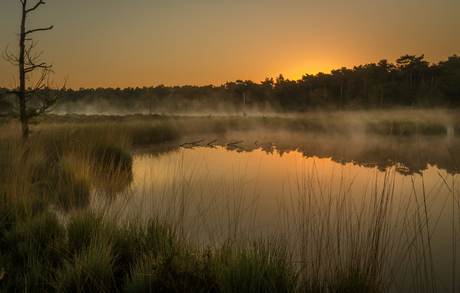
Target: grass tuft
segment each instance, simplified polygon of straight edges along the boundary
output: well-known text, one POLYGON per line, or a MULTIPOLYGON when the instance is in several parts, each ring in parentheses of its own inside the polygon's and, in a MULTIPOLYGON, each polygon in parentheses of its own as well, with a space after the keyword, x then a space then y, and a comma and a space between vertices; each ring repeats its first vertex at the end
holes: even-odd
POLYGON ((249 245, 235 245, 225 246, 216 252, 212 263, 213 271, 217 271, 220 288, 220 292, 294 292, 297 286, 299 276, 295 271, 290 258, 285 249, 282 242, 276 242, 268 243, 261 241, 255 241, 249 245))
POLYGON ((58 182, 55 198, 59 205, 66 210, 73 208, 83 208, 89 205, 90 189, 91 185, 89 177, 90 167, 86 161, 80 160, 76 157, 71 155, 69 156, 61 157, 57 166, 58 182))
POLYGON ((62 269, 56 272, 56 291, 61 292, 115 292, 115 282, 113 278, 114 266, 114 259, 112 253, 112 246, 108 244, 102 239, 93 242, 79 253, 72 259, 66 261, 62 269))
POLYGON ((129 151, 119 146, 111 145, 101 145, 96 147, 94 151, 94 157, 96 164, 100 165, 105 172, 108 172, 116 170, 120 170, 123 172, 131 172, 133 159, 129 151))
POLYGON ((72 254, 77 254, 82 252, 82 250, 86 249, 91 243, 95 241, 103 228, 103 220, 102 216, 90 211, 80 211, 82 212, 77 212, 71 216, 67 224, 68 251, 72 254))

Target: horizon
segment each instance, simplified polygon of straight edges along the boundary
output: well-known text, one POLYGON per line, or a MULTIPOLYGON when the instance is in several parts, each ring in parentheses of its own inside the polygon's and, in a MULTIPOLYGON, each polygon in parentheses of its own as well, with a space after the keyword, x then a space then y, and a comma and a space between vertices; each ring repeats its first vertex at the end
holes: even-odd
MULTIPOLYGON (((286 79, 298 81, 305 74, 330 73, 331 70, 374 63, 386 58, 391 63, 403 55, 425 55, 425 60, 434 65, 460 52, 460 20, 456 15, 460 8, 460 3, 447 0, 435 1, 421 0, 416 7, 410 0, 369 3, 363 0, 354 0, 346 3, 336 0, 325 2, 308 2, 293 0, 281 3, 274 1, 261 1, 221 3, 202 0, 191 3, 181 0, 158 3, 141 0, 127 3, 120 0, 114 0, 108 4, 92 2, 88 0, 78 2, 49 0, 27 17, 26 29, 54 26, 53 30, 32 33, 33 40, 38 41, 37 52, 43 51, 42 61, 52 65, 55 73, 52 77, 54 85, 61 86, 68 76, 67 88, 127 88, 164 86, 200 86, 211 85, 218 86, 241 79, 259 83, 267 77, 276 79, 281 73, 286 79)), ((0 37, 0 49, 3 53, 8 45, 12 52, 18 51, 16 34, 19 30, 21 11, 20 1, 5 1, 0 6, 0 25, 4 33, 0 37)), ((18 81, 17 68, 1 58, 0 87, 9 87, 18 81)))
MULTIPOLYGON (((204 87, 209 86, 216 87, 220 87, 224 86, 228 83, 235 83, 239 81, 251 81, 256 84, 260 84, 265 80, 257 81, 246 79, 247 80, 240 79, 229 81, 224 82, 226 83, 216 84, 202 84, 198 85, 196 84, 168 85, 162 84, 137 86, 115 87, 111 86, 105 87, 84 87, 76 88, 66 87, 65 90, 72 90, 77 91, 81 89, 100 89, 98 88, 107 89, 111 88, 116 89, 141 88, 154 88, 162 86, 167 87, 188 87, 186 86, 195 87, 204 87)), ((338 70, 344 68, 352 70, 356 67, 365 66, 371 64, 378 64, 378 61, 387 60, 389 64, 396 65, 396 62, 391 62, 393 61, 383 58, 376 62, 372 62, 364 64, 355 65, 351 67, 346 67, 342 66, 337 68, 331 68, 328 72, 320 71, 312 74, 308 73, 302 74, 299 78, 293 79, 285 76, 281 73, 274 77, 265 76, 267 77, 265 78, 272 79, 275 83, 277 78, 282 75, 285 81, 291 81, 300 82, 304 76, 309 75, 313 76, 317 76, 321 74, 331 75, 333 70, 338 70)), ((436 62, 430 62, 423 58, 423 60, 427 61, 429 66, 436 65, 442 62, 446 61, 451 57, 458 57, 457 53, 436 62)), ((0 88, 9 88, 4 86, 0 86, 0 88)), ((425 54, 422 54, 419 56, 413 55, 419 57, 425 54)))

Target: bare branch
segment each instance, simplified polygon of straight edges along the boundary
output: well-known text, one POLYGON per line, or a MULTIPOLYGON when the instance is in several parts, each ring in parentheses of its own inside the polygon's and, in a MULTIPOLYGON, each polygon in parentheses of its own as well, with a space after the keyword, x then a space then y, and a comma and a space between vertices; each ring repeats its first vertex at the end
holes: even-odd
POLYGON ((218 139, 216 139, 212 141, 207 144, 208 146, 212 146, 212 143, 216 142, 218 139))
POLYGON ((48 86, 49 85, 49 81, 46 85, 44 82, 47 78, 48 79, 51 72, 49 69, 45 68, 42 71, 41 75, 38 79, 33 88, 33 90, 34 92, 38 90, 40 90, 48 86))
POLYGON ((19 60, 18 56, 11 52, 8 47, 9 47, 9 44, 8 44, 4 52, 2 52, 2 58, 6 61, 13 65, 14 66, 18 66, 19 64, 19 60))
POLYGON ((45 62, 40 62, 40 56, 42 55, 43 51, 39 53, 35 53, 32 57, 31 53, 32 49, 36 46, 38 42, 32 42, 28 49, 24 51, 24 56, 26 60, 24 70, 25 73, 29 73, 33 71, 37 68, 43 68, 41 69, 48 71, 47 75, 50 73, 54 73, 51 68, 52 68, 52 65, 48 65, 47 66, 45 62))
POLYGON ((25 31, 25 35, 38 31, 43 31, 50 30, 54 27, 53 26, 52 24, 51 26, 47 28, 43 28, 33 29, 26 32, 25 31))
POLYGON ((237 141, 235 142, 226 144, 229 146, 236 146, 236 145, 241 143, 244 141, 237 141))
POLYGON ((14 85, 13 87, 10 83, 9 86, 9 87, 14 89, 17 88, 18 88, 16 83, 16 79, 14 75, 11 77, 13 77, 14 85))
POLYGON ((24 68, 24 72, 27 73, 31 72, 37 68, 40 68, 45 69, 51 72, 54 72, 51 69, 52 66, 50 66, 45 64, 47 63, 43 62, 39 64, 30 64, 30 66, 24 68))
POLYGON ((178 146, 186 147, 184 146, 187 145, 194 146, 203 141, 205 140, 203 138, 202 140, 191 142, 186 142, 178 146))
MULTIPOLYGON (((25 11, 26 14, 38 8, 39 5, 44 4, 46 3, 42 1, 44 0, 40 0, 34 7, 29 9, 25 11)), ((22 3, 24 2, 22 1, 21 1, 22 3)))

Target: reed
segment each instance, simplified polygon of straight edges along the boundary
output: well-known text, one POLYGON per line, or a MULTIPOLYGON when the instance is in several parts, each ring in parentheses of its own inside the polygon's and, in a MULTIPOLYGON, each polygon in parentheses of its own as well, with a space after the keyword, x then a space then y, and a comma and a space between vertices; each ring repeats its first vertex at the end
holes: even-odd
POLYGON ((352 181, 340 170, 340 177, 327 180, 327 174, 323 174, 313 165, 310 170, 305 170, 300 178, 296 178, 293 184, 298 193, 293 197, 298 199, 298 209, 293 211, 296 223, 295 227, 299 227, 296 245, 299 253, 301 278, 303 292, 385 292, 391 282, 388 278, 388 271, 395 270, 392 263, 387 262, 388 253, 393 245, 394 235, 391 231, 392 224, 391 209, 393 198, 392 186, 395 173, 387 172, 384 177, 382 182, 378 182, 378 177, 374 177, 371 188, 363 193, 362 202, 355 202, 350 194, 352 181), (337 190, 332 188, 335 180, 340 180, 341 187, 337 190))
POLYGON ((298 274, 295 270, 289 253, 286 249, 285 242, 280 239, 273 239, 268 242, 257 240, 249 240, 248 243, 233 243, 227 244, 218 249, 211 260, 211 270, 217 274, 217 278, 219 282, 219 292, 295 292, 298 287, 298 274))
MULTIPOLYGON (((129 150, 132 143, 155 143, 178 138, 185 134, 212 133, 250 129, 254 123, 273 129, 280 126, 304 131, 319 130, 325 125, 307 118, 289 122, 283 118, 257 118, 244 120, 206 117, 195 127, 191 126, 193 119, 159 119, 155 121, 130 122, 115 125, 109 122, 60 125, 45 124, 35 127, 27 143, 21 140, 18 124, 3 124, 0 136, 0 291, 94 292, 149 292, 153 289, 167 291, 236 292, 319 292, 456 291, 459 272, 454 258, 452 273, 454 281, 450 286, 438 283, 434 257, 430 248, 436 228, 432 221, 433 214, 432 203, 439 194, 435 191, 420 190, 414 178, 412 192, 403 201, 395 196, 395 168, 389 168, 383 175, 376 169, 371 173, 360 202, 351 199, 353 178, 345 169, 333 171, 332 178, 322 174, 315 164, 288 183, 290 192, 284 195, 292 201, 283 204, 284 214, 280 213, 286 225, 263 238, 255 230, 259 199, 256 193, 248 200, 242 195, 246 185, 243 169, 233 181, 209 185, 209 194, 193 183, 195 179, 207 179, 206 169, 200 169, 200 161, 194 166, 178 165, 169 171, 171 188, 163 191, 154 214, 146 223, 140 216, 126 219, 109 213, 107 208, 91 208, 91 196, 112 195, 132 184, 132 158, 129 150), (200 243, 198 234, 203 233, 203 221, 212 214, 225 215, 228 221, 221 223, 222 231, 207 244, 200 243), (340 181, 338 190, 333 187, 333 180, 340 181), (249 219, 247 226, 241 225, 249 219)), ((457 179, 447 183, 445 174, 440 174, 440 183, 450 190, 453 216, 452 226, 453 254, 458 259, 459 197, 457 179)), ((440 133, 444 130, 435 123, 422 126, 404 122, 412 134, 440 133)), ((375 132, 391 124, 377 122, 375 132)))

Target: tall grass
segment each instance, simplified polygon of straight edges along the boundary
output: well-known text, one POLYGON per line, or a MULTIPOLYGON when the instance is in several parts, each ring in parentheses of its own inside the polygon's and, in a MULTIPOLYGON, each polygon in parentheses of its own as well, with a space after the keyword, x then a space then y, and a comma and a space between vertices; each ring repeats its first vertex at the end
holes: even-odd
POLYGON ((397 265, 388 263, 388 258, 395 241, 391 217, 393 197, 394 171, 388 171, 382 179, 377 176, 370 178, 371 186, 363 192, 361 201, 356 201, 356 197, 352 193, 353 178, 348 178, 341 169, 338 178, 326 178, 327 174, 319 172, 316 165, 312 165, 310 170, 304 170, 302 175, 293 181, 298 208, 293 210, 296 230, 297 241, 296 245, 299 251, 300 267, 303 291, 308 292, 385 292, 392 281, 389 277, 388 272, 396 269, 397 265), (340 186, 333 189, 333 185, 340 186))
MULTIPOLYGON (((435 277, 436 269, 428 250, 433 227, 427 224, 426 219, 439 214, 431 206, 440 192, 423 192, 424 182, 416 182, 417 174, 406 177, 415 180, 412 188, 399 194, 395 193, 402 183, 396 165, 383 173, 377 167, 370 170, 361 197, 353 193, 353 175, 344 167, 326 173, 313 164, 295 177, 294 181, 289 181, 289 193, 281 196, 279 217, 274 234, 287 250, 283 257, 293 264, 295 274, 290 278, 298 280, 296 290, 308 292, 386 292, 429 291, 440 283, 435 277)), ((148 165, 153 165, 166 177, 150 174, 144 175, 151 179, 153 188, 142 191, 146 198, 140 201, 143 206, 152 205, 151 213, 162 216, 175 224, 180 234, 197 241, 214 244, 226 239, 230 242, 228 255, 235 253, 238 265, 248 262, 257 267, 256 261, 247 255, 251 249, 249 245, 260 235, 268 236, 272 233, 258 234, 259 230, 269 230, 258 226, 258 213, 264 213, 257 209, 259 198, 257 194, 242 192, 246 188, 245 169, 234 175, 228 190, 225 179, 211 184, 209 178, 208 162, 202 161, 199 156, 185 160, 182 153, 180 161, 168 160, 165 166, 148 161, 148 165), (237 244, 245 243, 241 250, 237 244), (228 225, 223 224, 228 217, 228 225)), ((256 286, 257 282, 248 284, 245 278, 249 273, 234 263, 241 274, 231 273, 236 283, 256 286)), ((270 253, 276 253, 276 247, 270 247, 270 253)), ((255 256, 263 258, 262 250, 257 250, 262 254, 255 256)), ((229 281, 228 286, 234 281, 229 281)))
MULTIPOLYGON (((245 170, 234 176, 232 182, 209 183, 209 194, 194 183, 196 179, 210 180, 198 161, 194 166, 177 165, 168 178, 172 187, 159 196, 156 212, 145 223, 139 216, 120 222, 120 214, 110 214, 106 208, 90 209, 94 196, 111 197, 131 184, 133 179, 132 158, 129 150, 131 143, 155 143, 176 138, 187 133, 222 133, 230 129, 251 129, 251 120, 223 119, 217 122, 201 120, 201 128, 194 128, 189 121, 170 120, 116 125, 111 123, 54 125, 44 124, 34 129, 27 143, 20 140, 20 126, 12 123, 1 126, 0 147, 0 288, 2 292, 27 291, 66 292, 185 292, 365 292, 458 290, 457 259, 453 260, 452 285, 440 284, 435 269, 435 257, 430 249, 437 223, 432 224, 433 213, 432 206, 440 192, 419 189, 414 178, 412 192, 404 198, 395 195, 396 168, 389 168, 383 175, 375 168, 363 190, 361 202, 352 196, 353 177, 344 170, 333 171, 332 178, 320 173, 316 165, 304 169, 289 185, 290 203, 280 202, 280 217, 287 220, 266 239, 251 235, 257 222, 259 196, 255 191, 251 199, 245 198, 243 191, 246 187, 245 170), (229 218, 220 224, 225 233, 199 226, 209 220, 211 213, 229 218), (202 229, 215 234, 206 245, 202 245, 196 235, 202 229)), ((458 256, 459 193, 456 181, 448 182, 444 173, 440 175, 440 184, 450 190, 452 202, 452 253, 458 256)), ((253 118, 261 125, 272 128, 284 123, 298 130, 323 130, 323 124, 306 119, 293 122, 253 118)))
MULTIPOLYGON (((168 291, 226 291, 232 275, 238 272, 237 267, 252 266, 247 261, 235 263, 235 255, 223 257, 218 251, 202 249, 186 240, 177 225, 171 225, 160 220, 152 221, 147 225, 120 223, 101 210, 93 212, 87 209, 91 191, 110 184, 98 177, 123 178, 132 178, 132 159, 129 154, 130 138, 109 125, 88 126, 63 125, 55 126, 43 125, 36 129, 26 143, 16 138, 18 125, 12 124, 4 126, 11 134, 2 136, 1 164, 6 167, 1 172, 2 183, 0 217, 0 264, 2 271, 0 290, 5 291, 106 292, 149 291, 153 288, 168 291), (64 217, 50 209, 50 204, 66 212, 64 217), (215 267, 217 272, 211 272, 210 267, 215 267), (228 274, 229 266, 234 273, 228 274)), ((288 291, 280 286, 295 287, 295 282, 288 280, 272 284, 263 278, 276 277, 277 268, 290 273, 289 260, 277 253, 280 262, 271 264, 271 258, 260 259, 260 264, 249 269, 253 276, 259 276, 261 284, 254 288, 270 287, 275 291, 288 291), (264 267, 270 268, 270 275, 260 274, 259 270, 264 267)), ((271 248, 261 243, 257 247, 268 256, 271 248)), ((246 284, 232 283, 232 288, 239 291, 246 288, 246 284)), ((251 258, 256 260, 258 251, 254 251, 251 258)), ((277 279, 286 277, 281 275, 277 279)))

